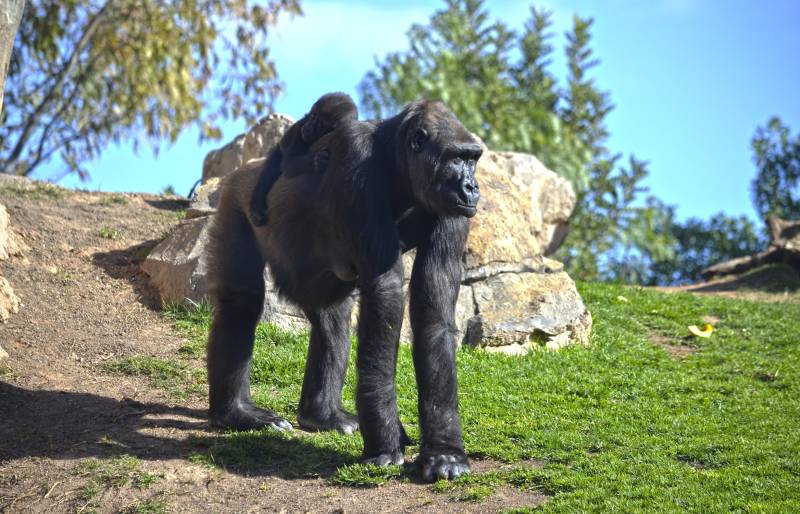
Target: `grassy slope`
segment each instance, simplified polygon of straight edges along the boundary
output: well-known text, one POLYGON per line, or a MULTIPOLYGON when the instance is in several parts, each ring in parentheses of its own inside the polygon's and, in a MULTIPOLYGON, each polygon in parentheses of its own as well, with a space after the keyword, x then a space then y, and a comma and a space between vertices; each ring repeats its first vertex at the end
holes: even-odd
MULTIPOLYGON (((800 334, 800 303, 770 304, 588 284, 580 288, 596 322, 590 348, 570 348, 557 353, 541 352, 518 358, 462 349, 459 353, 460 402, 467 450, 474 459, 483 456, 517 464, 434 486, 434 490, 476 502, 502 484, 538 489, 554 496, 540 508, 548 511, 623 510, 800 512, 800 334), (687 339, 686 325, 701 323, 704 316, 720 318, 711 339, 687 339), (662 345, 691 345, 696 351, 683 358, 672 357, 662 345), (543 467, 532 466, 528 459, 544 462, 543 467)), ((361 439, 337 434, 291 435, 267 431, 213 436, 197 441, 198 451, 190 460, 245 470, 276 466, 287 476, 326 474, 337 468, 330 480, 338 484, 375 485, 408 473, 399 469, 380 471, 353 464, 360 454, 361 439)), ((260 325, 253 370, 255 400, 294 420, 304 364, 305 337, 260 325)), ((400 414, 412 437, 418 437, 415 387, 409 347, 403 344, 399 358, 398 387, 400 414)), ((117 371, 149 374, 167 384, 182 380, 198 388, 197 372, 178 359, 176 363, 116 362, 117 371)), ((169 314, 193 342, 183 350, 187 356, 201 356, 209 319, 207 309, 191 312, 174 308, 169 314)), ((344 402, 352 408, 354 379, 351 365, 344 402)))

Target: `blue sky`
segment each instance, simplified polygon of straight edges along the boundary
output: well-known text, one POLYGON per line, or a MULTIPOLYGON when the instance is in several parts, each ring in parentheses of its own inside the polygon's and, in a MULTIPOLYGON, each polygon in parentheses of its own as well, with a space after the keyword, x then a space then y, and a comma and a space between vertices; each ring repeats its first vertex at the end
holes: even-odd
MULTIPOLYGON (((593 48, 602 62, 594 71, 599 86, 610 91, 616 108, 608 118, 611 148, 649 161, 651 174, 646 183, 657 196, 677 207, 679 217, 706 217, 718 211, 755 218, 748 187, 755 173, 749 143, 755 129, 773 115, 778 115, 797 133, 800 123, 800 0, 608 0, 602 1, 550 0, 536 3, 554 11, 555 74, 563 78, 563 32, 569 27, 573 13, 595 17, 593 48)), ((282 17, 270 40, 273 57, 286 88, 275 109, 299 118, 320 94, 340 89, 356 97, 356 85, 379 57, 408 47, 405 33, 412 23, 425 23, 443 3, 416 1, 308 1, 303 2, 304 17, 282 17)), ((61 184, 110 191, 159 191, 169 183, 184 195, 200 175, 205 154, 222 143, 197 144, 197 132, 189 130, 156 157, 145 148, 135 155, 129 145, 109 148, 103 156, 89 166, 92 181, 82 184, 72 176, 61 184)), ((519 29, 528 17, 529 1, 487 1, 491 15, 519 29)), ((242 121, 224 126, 225 142, 246 129, 242 121)), ((55 161, 38 173, 42 177, 56 172, 60 167, 55 161)))

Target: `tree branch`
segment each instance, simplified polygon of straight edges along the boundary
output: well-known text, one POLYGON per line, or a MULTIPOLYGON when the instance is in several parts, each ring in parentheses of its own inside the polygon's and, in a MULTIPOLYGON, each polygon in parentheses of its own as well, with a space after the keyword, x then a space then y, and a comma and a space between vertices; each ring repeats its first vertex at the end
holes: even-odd
MULTIPOLYGON (((28 119, 15 146, 4 163, 6 170, 11 163, 16 162, 27 144, 35 127, 41 118, 46 107, 54 100, 75 66, 77 65, 80 55, 89 43, 100 21, 112 2, 108 0, 88 22, 81 37, 76 44, 71 54, 67 59, 58 74, 55 82, 28 119)), ((30 167, 26 167, 25 175, 30 174, 30 167)))
MULTIPOLYGON (((57 145, 43 157, 44 146, 48 139, 50 130, 73 103, 79 92, 80 88, 76 85, 73 89, 68 98, 63 101, 61 106, 44 128, 42 132, 36 152, 34 161, 25 168, 24 175, 29 175, 42 162, 60 147, 57 145)), ((99 59, 98 55, 88 62, 74 82, 77 84, 83 81, 90 73, 99 59)))

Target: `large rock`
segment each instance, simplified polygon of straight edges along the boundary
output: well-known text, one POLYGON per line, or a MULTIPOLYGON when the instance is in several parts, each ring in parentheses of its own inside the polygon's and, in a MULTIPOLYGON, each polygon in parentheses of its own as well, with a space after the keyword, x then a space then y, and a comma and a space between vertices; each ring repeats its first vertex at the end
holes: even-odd
MULTIPOLYGON (((456 325, 459 341, 515 354, 539 347, 556 349, 572 341, 587 342, 592 320, 573 283, 560 264, 544 257, 557 249, 567 232, 569 218, 575 203, 575 195, 569 182, 548 169, 533 156, 519 153, 486 151, 479 163, 477 174, 482 194, 478 215, 473 220, 464 260, 464 276, 456 308, 456 325)), ((272 115, 265 118, 249 132, 207 156, 204 164, 202 185, 187 216, 195 218, 185 222, 168 238, 154 249, 143 265, 165 301, 202 300, 207 294, 205 252, 208 222, 215 210, 219 191, 219 178, 251 159, 265 157, 291 123, 291 119, 280 115, 272 115)), ((267 289, 263 319, 285 326, 306 326, 300 310, 278 298, 269 276, 265 274, 267 289)), ((404 256, 406 274, 405 295, 408 302, 408 280, 413 264, 413 251, 404 256)), ((404 340, 411 340, 407 304, 402 336, 404 340)))
POLYGON ((486 346, 522 345, 526 347, 543 346, 556 349, 571 340, 587 341, 591 324, 591 318, 582 301, 574 283, 558 262, 540 256, 523 271, 498 273, 466 286, 471 287, 474 300, 475 315, 468 320, 464 338, 465 343, 486 346))
POLYGON ((212 177, 196 188, 195 193, 189 208, 186 211, 186 218, 189 219, 210 215, 215 213, 220 197, 220 177, 212 177))
POLYGON ((800 220, 786 220, 776 217, 769 217, 768 224, 771 240, 771 246, 784 249, 788 253, 792 254, 796 257, 800 257, 800 220))
POLYGON ((207 256, 208 230, 210 218, 202 217, 181 222, 172 233, 155 247, 141 265, 142 269, 150 278, 152 284, 158 289, 163 304, 180 303, 188 299, 197 301, 208 296, 208 287, 206 278, 207 268, 207 256))
POLYGON ((9 282, 4 277, 0 276, 0 322, 4 322, 8 320, 12 314, 15 314, 19 311, 20 301, 14 292, 9 282))
POLYGON ((784 263, 793 267, 800 272, 800 220, 786 220, 775 217, 769 217, 767 222, 771 240, 770 244, 766 250, 755 254, 736 258, 713 265, 701 271, 701 275, 704 279, 709 280, 728 275, 737 275, 760 266, 776 263, 784 263))
MULTIPOLYGON (((8 214, 4 205, 0 204, 0 261, 9 259, 9 257, 21 254, 24 248, 24 245, 11 228, 8 214)), ((4 322, 8 320, 12 314, 16 314, 19 310, 20 305, 20 301, 7 279, 0 275, 0 322, 4 322)))
POLYGON ((537 255, 550 255, 560 246, 567 233, 569 219, 575 204, 576 196, 569 182, 548 169, 534 156, 520 153, 487 151, 480 160, 476 175, 481 186, 481 199, 479 205, 479 214, 473 219, 467 251, 467 267, 474 267, 500 262, 518 262, 537 255))
POLYGON ((253 159, 266 157, 272 147, 278 143, 283 134, 294 122, 290 117, 280 114, 270 114, 262 119, 245 134, 241 134, 229 143, 222 147, 209 153, 204 160, 202 178, 203 184, 213 177, 223 177, 235 169, 253 159))
POLYGON ((23 251, 24 245, 19 237, 13 231, 10 226, 10 221, 7 210, 4 205, 0 204, 0 260, 5 260, 14 255, 18 255, 23 251))
MULTIPOLYGON (((151 283, 159 292, 163 304, 182 303, 188 300, 198 302, 207 299, 209 290, 207 272, 207 247, 210 223, 213 217, 200 217, 182 222, 173 232, 153 249, 142 264, 142 269, 150 278, 151 283)), ((267 269, 264 274, 267 288, 263 313, 263 319, 277 324, 285 328, 305 327, 306 321, 300 309, 279 298, 267 269)))

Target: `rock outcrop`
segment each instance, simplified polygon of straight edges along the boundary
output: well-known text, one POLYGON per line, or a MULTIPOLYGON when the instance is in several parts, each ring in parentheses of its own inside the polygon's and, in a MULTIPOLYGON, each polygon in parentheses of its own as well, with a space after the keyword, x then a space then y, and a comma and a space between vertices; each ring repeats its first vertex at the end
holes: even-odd
POLYGON ((766 250, 753 255, 740 257, 711 266, 701 271, 701 275, 704 279, 709 280, 728 275, 737 275, 754 268, 768 264, 783 263, 790 265, 800 273, 800 220, 794 221, 785 220, 775 217, 769 217, 768 224, 771 242, 766 250))
POLYGON ((272 114, 263 118, 245 134, 241 134, 222 147, 209 153, 203 161, 202 183, 204 184, 214 177, 222 177, 249 161, 261 157, 266 157, 270 149, 278 143, 283 134, 294 122, 290 117, 279 114, 272 114))
MULTIPOLYGON (((22 244, 18 240, 10 226, 8 213, 4 205, 0 204, 0 262, 9 259, 9 257, 20 254, 22 250, 22 244)), ((8 320, 11 315, 15 314, 19 311, 20 301, 7 279, 0 274, 0 323, 8 320)))
MULTIPOLYGON (((556 349, 572 341, 587 342, 592 320, 573 282, 559 263, 546 257, 559 247, 567 233, 569 217, 575 205, 575 195, 568 181, 549 170, 533 156, 519 153, 486 151, 479 162, 477 174, 482 194, 478 214, 473 219, 464 259, 464 276, 456 310, 456 320, 460 341, 510 353, 520 353, 539 346, 556 349)), ((219 179, 253 158, 263 158, 292 122, 283 115, 272 115, 265 118, 249 132, 207 155, 203 169, 203 184, 187 214, 187 218, 172 235, 157 246, 142 265, 160 292, 164 301, 201 300, 207 293, 205 254, 206 235, 218 198, 219 179)), ((278 297, 266 272, 267 291, 263 319, 285 326, 305 326, 304 318, 299 310, 278 297)), ((413 264, 413 251, 404 256, 407 280, 413 264)), ((402 338, 410 340, 410 325, 406 316, 402 338)))

